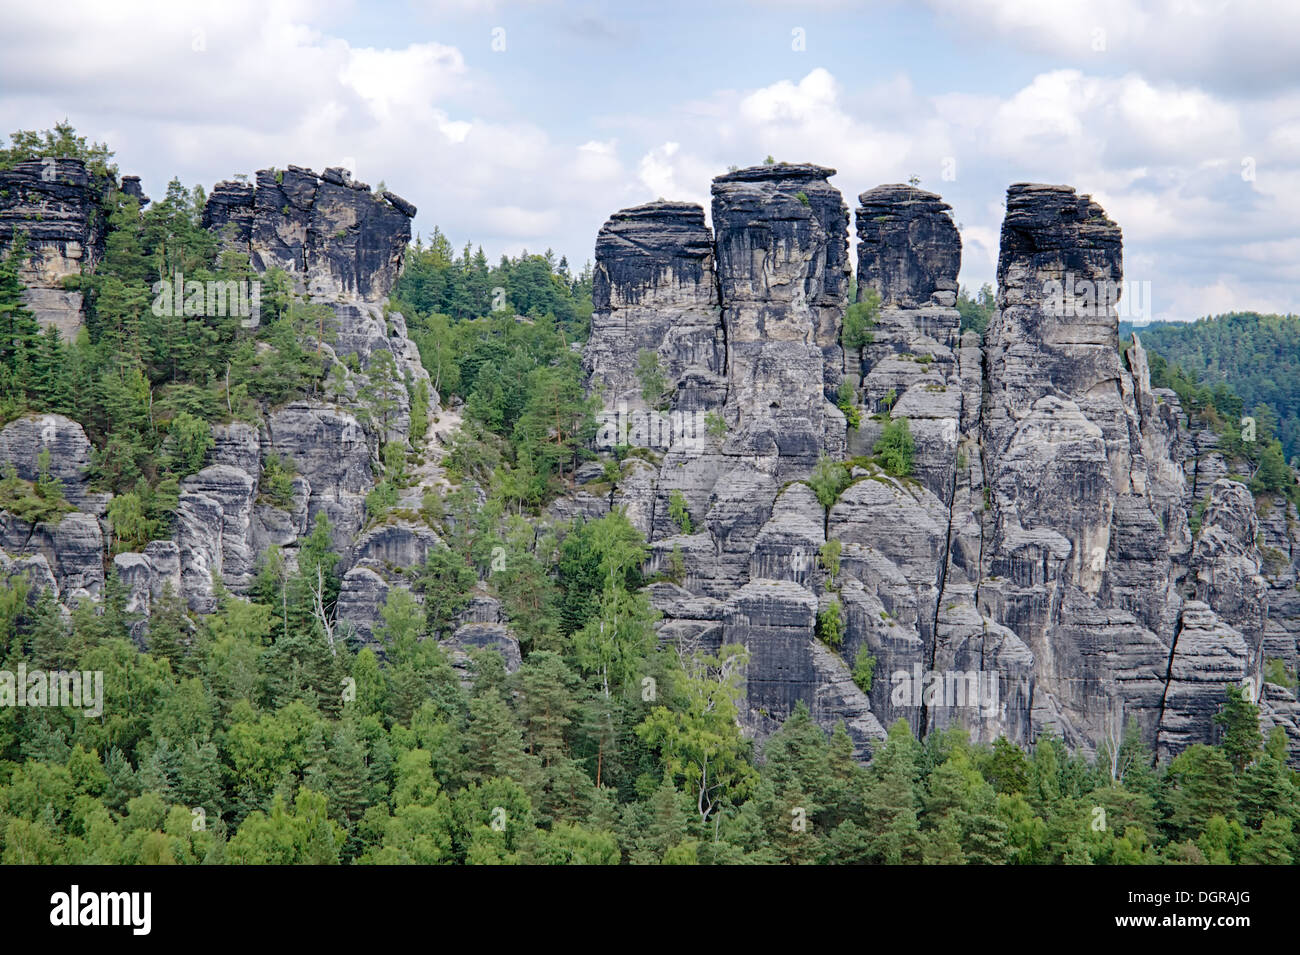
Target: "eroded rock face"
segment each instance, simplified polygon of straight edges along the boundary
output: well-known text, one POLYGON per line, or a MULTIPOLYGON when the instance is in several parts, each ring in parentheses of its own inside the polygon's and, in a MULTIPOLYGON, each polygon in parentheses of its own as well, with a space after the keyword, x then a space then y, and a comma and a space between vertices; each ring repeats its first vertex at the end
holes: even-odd
POLYGON ((829 400, 843 375, 843 360, 838 338, 848 292, 847 209, 838 191, 826 181, 836 171, 813 165, 778 164, 746 168, 717 178, 712 187, 718 275, 727 345, 728 398, 726 418, 738 433, 730 440, 751 455, 776 455, 812 465, 821 449, 842 450, 843 416, 829 400))
POLYGON ((1251 653, 1241 634, 1222 621, 1207 604, 1199 601, 1189 601, 1184 605, 1169 674, 1158 738, 1158 756, 1169 759, 1188 746, 1197 743, 1211 743, 1216 741, 1213 717, 1223 704, 1225 684, 1239 685, 1249 671, 1251 653))
MULTIPOLYGON (((858 295, 881 295, 872 341, 845 354, 839 343, 848 283, 847 207, 822 166, 779 164, 735 171, 714 181, 711 232, 698 205, 658 201, 614 214, 597 237, 593 327, 583 361, 608 415, 598 449, 630 444, 656 452, 625 459, 611 488, 599 463, 578 470, 573 493, 548 508, 551 520, 622 509, 651 544, 646 574, 671 574, 649 588, 663 641, 706 653, 737 642, 749 651, 742 724, 762 741, 803 701, 826 730, 842 720, 864 760, 898 718, 921 734, 960 725, 982 742, 1004 735, 1024 744, 1048 732, 1087 752, 1130 717, 1163 759, 1214 736, 1212 719, 1230 682, 1259 681, 1267 657, 1295 664, 1300 618, 1295 511, 1282 498, 1257 513, 1251 493, 1231 480, 1212 434, 1189 435, 1176 394, 1154 388, 1139 338, 1120 354, 1113 294, 1122 276, 1120 231, 1095 202, 1067 187, 1018 184, 1009 189, 998 272, 999 310, 985 338, 962 332, 954 304, 961 243, 945 202, 912 186, 884 185, 859 195, 858 295), (889 418, 907 420, 915 444, 910 476, 888 475, 872 451, 889 418), (847 462, 852 483, 825 507, 807 481, 820 456, 847 462), (640 356, 653 356, 665 389, 646 398, 640 356), (863 423, 853 431, 833 401, 844 382, 863 423), (828 644, 817 624, 838 608, 840 627, 828 644), (876 661, 870 687, 852 665, 868 654, 876 661), (1187 511, 1206 504, 1195 540, 1187 511)), ((364 498, 378 480, 378 448, 410 435, 409 387, 429 383, 403 319, 381 301, 397 278, 414 208, 389 192, 376 196, 342 170, 287 169, 215 188, 204 221, 259 269, 285 268, 308 297, 333 309, 322 354, 343 382, 322 395, 269 410, 260 424, 220 424, 205 468, 184 480, 171 539, 112 559, 134 613, 145 615, 168 586, 201 613, 216 609, 216 584, 246 594, 266 547, 282 547, 291 567, 298 542, 322 513, 331 521, 342 581, 336 614, 346 634, 373 643, 383 602, 442 541, 411 518, 367 523, 364 498), (384 421, 367 412, 363 393, 381 373, 400 383, 384 421), (262 471, 272 454, 291 467, 290 491, 266 492, 262 471)), ((42 447, 75 512, 36 528, 0 514, 0 577, 21 576, 67 601, 103 592, 106 498, 89 490, 90 441, 74 421, 50 415, 16 420, 0 431, 0 457, 33 481, 42 447)), ((480 594, 443 644, 467 679, 472 651, 492 647, 517 667, 519 645, 497 600, 480 594)), ((1286 689, 1264 685, 1263 723, 1282 727, 1300 755, 1300 708, 1286 689)))
POLYGON ((788 479, 807 476, 823 450, 843 451, 843 414, 830 402, 844 372, 838 332, 847 295, 847 208, 827 179, 834 170, 784 164, 739 170, 714 183, 715 241, 696 205, 660 202, 622 211, 611 218, 598 236, 593 333, 584 357, 593 390, 600 389, 611 424, 622 409, 629 420, 620 433, 609 427, 597 446, 638 445, 666 452, 658 466, 632 461, 608 502, 575 495, 568 508, 620 506, 651 541, 650 573, 680 567, 680 581, 651 588, 652 603, 666 614, 660 637, 691 649, 715 651, 725 642, 742 642, 751 652, 748 725, 761 735, 780 724, 800 699, 823 721, 845 718, 862 754, 884 734, 843 661, 814 644, 813 627, 823 573, 818 566, 818 550, 824 542, 824 510, 808 486, 788 479), (668 388, 658 408, 648 406, 637 370, 637 355, 653 353, 668 388), (670 517, 670 502, 679 494, 686 504, 690 528, 670 517))
MULTIPOLYGON (((961 330, 955 299, 961 240, 941 198, 904 185, 881 186, 859 196, 859 298, 874 290, 882 300, 871 342, 842 357, 837 346, 845 215, 820 168, 779 166, 735 172, 714 182, 714 259, 725 349, 725 432, 697 445, 670 445, 658 467, 639 464, 599 507, 622 506, 651 540, 650 573, 676 566, 681 576, 651 588, 663 640, 710 651, 734 641, 749 648, 747 728, 762 739, 802 700, 826 728, 843 719, 865 757, 880 726, 905 718, 918 733, 959 724, 985 742, 1002 735, 1024 743, 1051 732, 1088 753, 1131 718, 1164 759, 1213 735, 1212 718, 1229 683, 1258 678, 1268 646, 1294 660, 1296 615, 1285 612, 1298 553, 1286 518, 1260 522, 1249 493, 1214 469, 1213 440, 1189 435, 1176 394, 1151 387, 1146 355, 1137 335, 1120 355, 1116 303, 1122 275, 1120 231, 1095 202, 1068 187, 1021 184, 1010 187, 999 268, 999 310, 984 340, 961 330), (907 419, 915 445, 911 476, 899 479, 855 458, 851 485, 827 511, 801 481, 816 456, 869 455, 889 418, 907 419), (863 423, 844 440, 842 418, 823 409, 844 375, 863 423), (844 644, 834 650, 816 639, 816 619, 839 604, 844 644), (875 677, 867 693, 853 683, 850 666, 861 652, 875 657, 875 677), (688 505, 690 534, 667 514, 674 493, 688 505), (818 550, 829 540, 841 546, 834 582, 818 550), (970 694, 912 691, 931 675, 970 694), (1206 500, 1200 535, 1193 541, 1187 510, 1206 500), (1282 617, 1273 622, 1267 606, 1275 594, 1282 617)), ((683 284, 668 263, 687 248, 703 264, 707 234, 689 207, 660 202, 615 216, 601 234, 607 275, 629 277, 602 292, 604 342, 587 353, 592 382, 637 400, 628 364, 611 359, 613 340, 660 349, 678 318, 689 328, 710 327, 703 312, 683 317, 683 284), (654 235, 659 265, 629 236, 654 235)), ((1300 738, 1294 702, 1282 688, 1264 692, 1264 720, 1300 738)), ((707 287, 701 265, 686 286, 693 294, 707 287)))
POLYGON ((978 414, 978 352, 968 357, 967 373, 975 376, 973 389, 964 389, 960 364, 960 316, 954 307, 961 243, 947 206, 938 196, 906 185, 889 185, 862 192, 856 215, 859 239, 858 299, 863 302, 873 289, 880 297, 880 312, 871 331, 873 341, 849 354, 850 383, 859 385, 854 398, 862 409, 863 425, 849 435, 850 454, 869 454, 885 425, 870 416, 882 414, 907 419, 916 448, 913 474, 946 503, 952 492, 963 420, 978 414))
POLYGON ((290 459, 299 474, 305 477, 310 488, 308 503, 309 520, 314 521, 316 513, 325 513, 332 524, 336 545, 342 552, 352 544, 364 521, 364 497, 374 484, 372 454, 365 430, 353 414, 319 402, 298 401, 273 412, 267 419, 268 449, 290 459))
POLYGON ((1264 659, 1281 659, 1286 667, 1294 670, 1300 662, 1300 581, 1300 514, 1287 498, 1277 495, 1263 498, 1257 513, 1262 539, 1260 553, 1262 560, 1261 572, 1268 584, 1268 611, 1263 640, 1264 659))
POLYGON ((342 295, 374 300, 389 294, 399 274, 415 208, 392 193, 372 194, 368 185, 353 181, 345 170, 332 168, 319 175, 309 169, 291 165, 285 170, 258 170, 255 185, 232 180, 216 184, 205 208, 203 225, 222 234, 226 247, 247 253, 258 272, 277 267, 293 275, 307 293, 325 296, 342 295))
POLYGON ((127 593, 126 612, 139 618, 133 629, 133 635, 138 641, 147 629, 147 620, 155 601, 161 598, 168 589, 174 594, 182 594, 180 548, 174 541, 153 541, 148 544, 142 553, 121 553, 114 557, 114 568, 127 593))
MULTIPOLYGON (((1170 546, 1182 527, 1165 528, 1159 517, 1182 492, 1179 485, 1155 500, 1145 454, 1169 438, 1152 414, 1148 379, 1136 383, 1118 353, 1115 292, 1122 277, 1120 232, 1095 202, 1067 187, 1018 184, 1009 188, 999 264, 999 310, 986 339, 988 406, 982 418, 982 447, 992 508, 985 518, 986 539, 979 599, 994 620, 1014 630, 1034 654, 1038 679, 1033 709, 1034 728, 1056 732, 1083 749, 1094 747, 1119 709, 1137 718, 1149 735, 1154 735, 1160 712, 1152 691, 1164 681, 1179 597, 1172 587, 1170 546), (1147 434, 1137 404, 1147 407, 1147 434)), ((1163 479, 1177 483, 1177 468, 1166 466, 1163 479)))
POLYGON ((1261 650, 1268 613, 1267 583, 1260 573, 1262 563, 1256 544, 1259 532, 1254 499, 1247 488, 1238 482, 1220 479, 1213 485, 1192 556, 1191 562, 1196 598, 1213 607, 1220 619, 1240 633, 1250 651, 1253 664, 1250 671, 1257 672, 1262 667, 1261 650))
POLYGON ((720 408, 725 398, 725 342, 719 309, 712 236, 699 206, 685 203, 656 202, 615 213, 597 236, 597 263, 594 275, 592 332, 583 356, 590 382, 600 387, 603 408, 598 446, 609 448, 621 443, 668 449, 675 437, 672 417, 688 415, 693 429, 695 417, 720 408), (652 362, 664 380, 665 394, 647 403, 637 363, 652 362))
POLYGON ((103 254, 106 229, 100 206, 114 183, 91 175, 80 159, 48 158, 16 163, 11 169, 0 171, 0 255, 12 251, 16 235, 26 236, 25 252, 30 254, 18 271, 26 289, 23 301, 41 323, 57 326, 65 340, 73 337, 83 322, 82 292, 62 289, 62 279, 94 267, 103 254))
POLYGON ((368 566, 357 566, 345 573, 341 581, 336 610, 337 617, 360 643, 376 643, 374 629, 381 619, 380 611, 387 598, 390 586, 380 571, 368 566))
POLYGON ((880 294, 882 306, 918 308, 933 304, 951 307, 955 304, 961 252, 960 236, 949 215, 950 207, 937 195, 902 183, 877 187, 860 194, 857 215, 857 232, 860 241, 859 264, 866 269, 858 274, 859 290, 870 286, 880 294))
POLYGON ((40 457, 43 450, 49 453, 49 476, 60 480, 66 500, 78 509, 101 516, 105 512, 108 495, 91 491, 89 474, 92 446, 81 425, 61 415, 46 414, 16 419, 0 430, 0 463, 13 466, 18 476, 26 481, 36 481, 40 473, 40 457))
POLYGON ((343 625, 351 630, 359 643, 375 643, 375 629, 381 622, 381 608, 392 588, 410 589, 409 571, 423 566, 430 551, 442 545, 441 539, 427 526, 403 520, 371 527, 358 537, 352 547, 345 555, 343 566, 352 568, 343 576, 336 617, 343 625))
POLYGON ((214 502, 220 512, 221 527, 215 536, 220 542, 220 564, 221 580, 226 588, 237 593, 245 593, 254 581, 258 554, 255 549, 253 529, 254 509, 258 481, 243 469, 229 465, 213 465, 184 480, 181 486, 182 497, 214 502))

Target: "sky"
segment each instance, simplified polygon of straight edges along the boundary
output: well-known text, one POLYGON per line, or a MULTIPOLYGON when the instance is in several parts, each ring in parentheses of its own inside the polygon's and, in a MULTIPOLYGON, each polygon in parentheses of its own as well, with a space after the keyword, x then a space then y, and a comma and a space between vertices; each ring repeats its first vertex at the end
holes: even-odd
POLYGON ((140 174, 147 194, 161 196, 171 178, 202 187, 265 167, 343 165, 372 187, 380 182, 420 207, 413 228, 426 236, 436 225, 457 245, 480 244, 491 258, 551 248, 577 268, 593 257, 596 232, 612 212, 661 197, 709 204, 709 181, 729 168, 775 159, 828 165, 851 210, 863 190, 912 177, 950 203, 963 240, 962 283, 973 290, 994 279, 1005 189, 1018 181, 1065 183, 1093 196, 1124 231, 1126 283, 1141 283, 1146 299, 1130 318, 1180 321, 1233 310, 1300 312, 1300 4, 1291 0, 1056 0, 718 0, 469 0, 138 2, 0 0, 0 130, 45 129, 66 117, 82 135, 111 146, 122 174, 140 174))

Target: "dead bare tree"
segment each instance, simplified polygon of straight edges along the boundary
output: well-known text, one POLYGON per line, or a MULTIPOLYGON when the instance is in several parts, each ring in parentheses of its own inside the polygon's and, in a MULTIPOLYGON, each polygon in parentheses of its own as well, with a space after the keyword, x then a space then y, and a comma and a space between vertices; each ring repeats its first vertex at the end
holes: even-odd
POLYGON ((1131 768, 1135 758, 1132 748, 1124 746, 1126 725, 1125 725, 1124 700, 1114 697, 1107 708, 1104 727, 1104 737, 1099 754, 1104 758, 1112 781, 1122 784, 1127 771, 1131 768))
POLYGON ((322 566, 318 563, 315 582, 308 581, 313 600, 312 614, 320 624, 325 635, 332 655, 337 656, 334 628, 326 611, 324 598, 325 590, 325 585, 322 566))

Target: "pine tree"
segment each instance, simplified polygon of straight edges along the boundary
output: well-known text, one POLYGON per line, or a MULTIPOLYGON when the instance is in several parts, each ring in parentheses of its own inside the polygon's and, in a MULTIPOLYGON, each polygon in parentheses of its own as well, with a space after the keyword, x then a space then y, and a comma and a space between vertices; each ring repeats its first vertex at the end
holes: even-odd
POLYGON ((874 862, 894 865, 919 861, 921 839, 919 830, 915 784, 919 748, 906 721, 900 719, 891 726, 885 746, 872 762, 872 779, 868 795, 867 828, 869 833, 868 842, 874 862))
POLYGON ((1295 840, 1291 819, 1268 811, 1262 821, 1260 830, 1248 837, 1242 861, 1249 864, 1272 865, 1292 865, 1295 840))
POLYGON ((1247 699, 1241 686, 1230 684, 1226 688, 1227 701, 1214 717, 1214 724, 1224 727, 1221 747, 1236 773, 1240 773, 1260 749, 1262 742, 1262 736, 1259 726, 1259 708, 1247 699))

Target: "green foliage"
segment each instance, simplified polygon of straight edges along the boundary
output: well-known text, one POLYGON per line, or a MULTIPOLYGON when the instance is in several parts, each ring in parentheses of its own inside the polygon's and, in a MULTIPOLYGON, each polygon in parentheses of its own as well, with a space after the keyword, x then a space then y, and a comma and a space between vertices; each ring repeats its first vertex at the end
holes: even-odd
POLYGON ((1222 749, 1237 773, 1241 773, 1247 763, 1252 760, 1262 745, 1262 737, 1259 726, 1259 708, 1247 699, 1242 687, 1229 684, 1226 688, 1226 703, 1214 719, 1215 724, 1223 727, 1222 749))
POLYGON ((419 447, 424 441, 429 425, 430 397, 429 384, 422 378, 412 384, 407 384, 410 395, 410 421, 409 436, 413 447, 419 447))
POLYGON ((989 284, 985 282, 973 299, 965 287, 960 288, 957 296, 956 307, 961 317, 960 332, 975 331, 982 339, 993 316, 996 312, 996 294, 989 284))
POLYGON ((168 425, 168 437, 164 446, 170 449, 170 469, 177 477, 184 477, 194 473, 202 468, 206 457, 213 445, 211 430, 207 423, 186 411, 181 411, 174 416, 168 425))
POLYGON ((296 473, 296 468, 290 458, 284 457, 273 451, 267 455, 263 465, 260 480, 260 492, 272 506, 283 509, 291 507, 293 496, 293 479, 296 473))
POLYGON ((673 676, 673 691, 680 701, 679 708, 657 705, 637 729, 638 737, 660 754, 666 778, 678 782, 693 798, 701 825, 707 824, 716 809, 742 801, 752 787, 756 774, 748 760, 748 744, 735 730, 742 687, 740 682, 749 653, 738 645, 723 646, 716 655, 694 653, 673 676))
POLYGON ((520 323, 503 312, 488 318, 445 325, 447 335, 436 340, 414 320, 411 333, 420 345, 423 361, 443 394, 453 391, 466 399, 465 423, 446 462, 456 478, 470 478, 487 487, 503 505, 517 510, 540 507, 559 491, 577 463, 591 456, 586 447, 596 432, 594 412, 600 400, 585 395, 580 356, 568 347, 563 334, 548 317, 520 323))
MULTIPOLYGON (((393 292, 395 307, 413 321, 411 330, 416 331, 434 314, 451 323, 490 316, 499 300, 507 317, 517 314, 534 319, 548 318, 574 338, 586 337, 592 311, 591 292, 593 272, 589 263, 577 276, 571 274, 566 258, 557 260, 550 250, 542 255, 525 253, 515 259, 504 257, 492 268, 480 247, 476 252, 468 242, 458 256, 449 241, 437 228, 426 246, 419 238, 408 254, 402 276, 393 292)), ((431 355, 426 349, 433 341, 417 336, 425 362, 433 377, 435 391, 449 387, 447 381, 430 362, 431 355)))
POLYGON ((847 426, 851 429, 855 430, 859 428, 861 423, 861 413, 856 403, 856 397, 853 389, 848 380, 844 378, 837 389, 837 406, 846 418, 847 426))
POLYGON ((670 495, 668 504, 669 508, 669 518, 679 529, 682 533, 688 535, 692 533, 693 529, 687 503, 680 489, 674 489, 670 495))
POLYGON ((873 453, 879 457, 885 470, 897 477, 904 477, 911 474, 913 465, 914 443, 907 418, 891 419, 886 425, 880 437, 873 447, 873 453))
POLYGON ((842 549, 842 542, 838 539, 829 539, 819 548, 819 562, 828 575, 828 585, 834 589, 836 578, 840 571, 840 561, 842 549))
POLYGON ((424 595, 427 627, 432 634, 442 634, 468 603, 471 591, 478 577, 462 556, 446 548, 434 548, 429 551, 415 586, 424 595))
POLYGON ((391 482, 387 480, 380 480, 373 489, 366 494, 365 502, 366 514, 368 521, 374 522, 382 519, 384 515, 399 503, 399 492, 397 487, 391 482))
POLYGON ((837 650, 843 645, 844 631, 842 608, 838 601, 833 599, 826 608, 822 609, 818 614, 815 628, 817 636, 830 647, 837 650))
MULTIPOLYGON (((1268 407, 1275 423, 1273 435, 1281 441, 1284 458, 1289 462, 1300 455, 1300 315, 1265 315, 1248 312, 1224 314, 1191 322, 1154 323, 1137 329, 1151 365, 1153 385, 1178 390, 1184 409, 1198 415, 1212 404, 1218 414, 1238 430, 1240 417, 1261 405, 1268 407)), ((1131 325, 1120 329, 1123 339, 1130 338, 1131 325)))
POLYGON ((869 693, 872 686, 877 660, 865 644, 860 645, 854 659, 852 670, 852 678, 855 684, 865 693, 869 693))
POLYGON ((845 465, 823 456, 818 461, 807 483, 809 484, 822 507, 828 511, 838 498, 839 494, 849 485, 849 470, 845 465))
POLYGON ((635 372, 641 387, 642 398, 652 407, 658 407, 662 401, 668 385, 661 368, 658 353, 648 349, 643 349, 638 353, 635 372))
POLYGON ((874 340, 870 330, 878 319, 881 301, 879 293, 876 289, 868 287, 862 297, 856 302, 848 306, 845 313, 841 337, 841 343, 845 349, 851 350, 855 349, 860 350, 874 340))
MULTIPOLYGON (((1261 741, 1256 708, 1231 687, 1219 718, 1221 745, 1193 747, 1155 768, 1135 728, 1121 741, 1117 773, 1043 736, 1030 755, 1008 740, 976 745, 960 730, 932 730, 920 744, 901 720, 864 767, 843 724, 827 732, 800 701, 765 745, 761 766, 741 729, 748 653, 737 645, 699 654, 659 637, 643 574, 648 544, 624 514, 543 526, 522 516, 561 488, 585 453, 591 411, 573 349, 590 313, 590 272, 574 280, 565 263, 527 254, 493 269, 467 249, 459 258, 436 232, 434 244, 414 250, 394 301, 406 311, 436 392, 465 399, 465 428, 444 464, 462 486, 444 496, 427 488, 419 514, 444 540, 404 582, 393 567, 372 639, 360 647, 338 615, 340 553, 323 512, 291 555, 269 547, 246 599, 216 588, 216 611, 195 615, 169 586, 154 598, 147 628, 137 628, 122 581, 110 572, 101 598, 65 611, 21 577, 0 581, 0 670, 22 663, 103 672, 105 712, 93 718, 74 708, 0 706, 0 862, 55 864, 409 864, 1154 863, 1190 861, 1285 864, 1296 859, 1297 787, 1281 729, 1261 741), (496 649, 451 654, 440 646, 475 592, 496 595, 523 654, 512 674, 496 649), (1092 807, 1103 806, 1111 823, 1101 832, 1086 827, 1092 807), (792 806, 806 812, 806 830, 791 827, 792 806), (494 315, 492 288, 507 290, 494 315)), ((114 553, 166 537, 182 479, 208 459, 215 425, 236 417, 254 421, 279 402, 321 393, 331 311, 297 301, 284 274, 264 274, 262 325, 153 314, 150 285, 179 269, 195 279, 249 275, 247 259, 222 258, 200 221, 203 194, 174 183, 155 207, 111 195, 102 211, 113 223, 101 269, 75 281, 88 298, 88 330, 73 343, 37 331, 22 307, 16 259, 0 262, 0 404, 8 415, 57 410, 83 422, 92 439, 94 480, 115 494, 107 511, 114 553)), ((434 396, 379 352, 354 382, 337 370, 331 386, 356 384, 375 431, 390 429, 405 389, 419 428, 434 396)), ((68 508, 46 452, 30 483, 9 469, 0 480, 0 507, 25 520, 54 520, 68 508)), ((1222 432, 1261 490, 1277 486, 1279 421, 1258 413, 1261 439, 1253 449, 1222 432)), ((404 441, 376 440, 383 477, 367 509, 378 520, 412 482, 404 441)), ((106 164, 110 155, 61 127, 50 137, 23 134, 0 163, 52 150, 106 164)), ((294 464, 270 454, 262 467, 261 502, 292 505, 294 464)), ((849 465, 823 458, 809 482, 827 509, 849 483, 849 465)), ((840 651, 846 639, 843 609, 832 594, 815 634, 840 651)), ((1196 412, 1224 423, 1242 410, 1230 393, 1208 387, 1196 412)), ((869 692, 877 662, 863 643, 853 658, 853 682, 869 692)), ((832 592, 840 573, 841 542, 830 538, 818 555, 832 592)), ((669 497, 669 518, 688 534, 692 525, 681 493, 669 497)), ((664 575, 684 581, 686 559, 674 548, 664 575)), ((1269 678, 1288 676, 1271 660, 1269 678)))
POLYGON ((725 420, 721 414, 711 411, 706 414, 705 419, 706 432, 715 439, 719 439, 725 436, 728 430, 725 420))
POLYGON ((1285 661, 1279 658, 1269 658, 1266 662, 1264 673, 1264 679, 1278 686, 1294 690, 1297 683, 1297 674, 1286 667, 1285 661))
POLYGON ((117 167, 110 162, 114 154, 104 144, 88 143, 84 136, 77 136, 74 128, 66 120, 56 124, 53 129, 43 131, 19 130, 9 135, 10 145, 0 149, 0 170, 12 168, 18 162, 49 157, 79 159, 84 162, 91 176, 102 179, 117 178, 117 167))
POLYGON ((0 509, 9 512, 20 520, 32 525, 48 522, 57 523, 64 514, 75 509, 64 499, 61 482, 49 476, 49 448, 43 448, 38 457, 38 473, 36 482, 28 482, 19 478, 14 465, 9 462, 5 467, 4 477, 0 479, 0 509))

